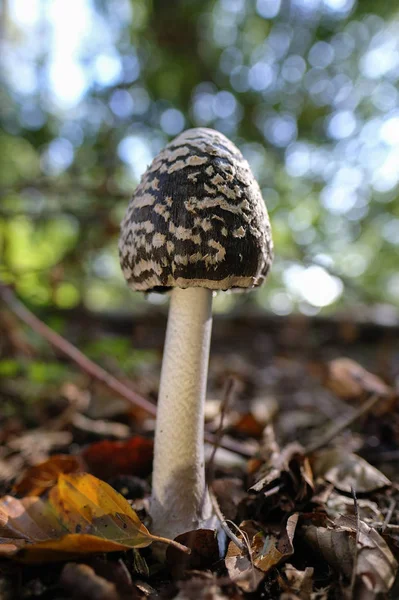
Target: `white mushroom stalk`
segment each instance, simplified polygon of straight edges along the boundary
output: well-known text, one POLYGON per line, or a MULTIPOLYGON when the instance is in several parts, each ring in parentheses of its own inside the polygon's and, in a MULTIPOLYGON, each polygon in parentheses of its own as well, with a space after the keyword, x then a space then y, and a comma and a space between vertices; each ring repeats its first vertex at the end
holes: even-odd
POLYGON ((122 270, 130 286, 137 291, 171 291, 171 302, 163 361, 158 406, 154 453, 153 487, 151 509, 155 534, 170 537, 198 528, 215 526, 209 495, 206 490, 203 446, 204 408, 211 327, 211 311, 212 291, 256 287, 264 281, 272 261, 272 241, 267 211, 258 185, 247 163, 237 148, 223 135, 211 129, 197 128, 182 133, 157 155, 137 186, 122 223, 119 247, 122 270))
POLYGON ((204 288, 194 288, 182 289, 176 288, 172 291, 170 304, 161 375, 156 426, 155 447, 163 450, 155 453, 152 483, 151 515, 153 520, 153 529, 160 535, 173 538, 184 531, 215 527, 216 522, 212 515, 212 508, 206 486, 204 464, 204 410, 212 320, 212 291, 204 288))

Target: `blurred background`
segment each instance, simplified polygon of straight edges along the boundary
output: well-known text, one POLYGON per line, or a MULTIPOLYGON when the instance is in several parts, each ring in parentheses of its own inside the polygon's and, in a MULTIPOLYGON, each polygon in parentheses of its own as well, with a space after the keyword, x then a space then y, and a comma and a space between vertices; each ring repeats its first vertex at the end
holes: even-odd
POLYGON ((296 311, 309 315, 337 312, 368 316, 387 324, 397 321, 399 304, 399 6, 394 0, 113 0, 4 0, 0 11, 2 69, 0 159, 0 280, 14 285, 19 296, 32 307, 68 309, 83 307, 91 311, 143 311, 150 303, 160 305, 167 300, 162 296, 133 294, 122 279, 117 253, 118 227, 132 193, 147 165, 165 144, 184 129, 194 126, 210 126, 223 132, 239 146, 257 176, 271 217, 275 244, 275 263, 265 287, 250 295, 220 294, 215 301, 216 311, 236 310, 243 304, 284 316, 296 311))

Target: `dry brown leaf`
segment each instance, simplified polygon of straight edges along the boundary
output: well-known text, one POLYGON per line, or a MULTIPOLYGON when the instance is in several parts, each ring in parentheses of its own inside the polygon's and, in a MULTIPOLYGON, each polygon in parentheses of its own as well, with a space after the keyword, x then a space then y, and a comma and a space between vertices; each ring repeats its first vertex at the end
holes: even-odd
POLYGON ((294 553, 293 540, 298 519, 298 514, 294 514, 288 518, 286 526, 283 530, 276 528, 273 533, 267 533, 264 528, 254 521, 244 521, 239 528, 244 534, 238 535, 239 539, 248 541, 251 554, 250 558, 245 550, 241 551, 234 543, 230 542, 225 560, 225 564, 231 579, 244 591, 249 593, 255 591, 269 570, 294 553))
POLYGON ((353 360, 345 357, 341 357, 330 361, 327 365, 327 375, 324 384, 341 399, 348 400, 360 399, 364 393, 375 394, 382 397, 388 397, 393 395, 393 389, 386 385, 382 379, 366 370, 360 364, 353 360))
POLYGON ((26 496, 40 496, 43 492, 47 491, 57 483, 58 476, 62 473, 66 474, 81 471, 81 463, 77 457, 69 455, 59 454, 61 455, 54 455, 47 460, 37 465, 31 467, 27 469, 19 480, 15 484, 12 491, 15 494, 26 496))
POLYGON ((294 501, 301 501, 312 493, 314 489, 313 474, 308 459, 303 453, 303 449, 299 444, 293 443, 288 445, 279 452, 274 453, 269 462, 261 468, 256 482, 250 489, 256 492, 268 493, 270 489, 275 488, 278 490, 278 486, 284 485, 288 493, 290 493, 294 501))
MULTIPOLYGON (((320 553, 333 569, 341 573, 350 580, 352 572, 356 547, 357 523, 355 517, 347 516, 342 516, 334 522, 323 515, 315 515, 307 524, 303 525, 301 529, 307 542, 316 552, 320 553)), ((359 521, 359 544, 357 549, 356 572, 357 580, 375 594, 386 593, 390 590, 394 582, 398 565, 393 555, 385 541, 377 532, 362 521, 359 521)))
POLYGON ((236 519, 240 502, 247 497, 247 493, 244 487, 243 481, 239 478, 225 477, 224 478, 216 479, 212 482, 212 490, 216 497, 222 513, 226 519, 234 521, 236 519))
POLYGON ((58 484, 50 491, 49 499, 45 501, 33 496, 19 500, 9 496, 0 500, 0 554, 28 562, 56 561, 91 553, 108 552, 145 547, 156 541, 167 541, 150 534, 125 498, 118 493, 109 485, 86 473, 59 476, 58 484))
POLYGON ((280 596, 280 600, 284 600, 284 598, 303 600, 311 600, 311 597, 313 589, 313 579, 314 569, 310 567, 306 567, 304 571, 297 570, 292 564, 287 563, 283 569, 284 578, 280 576, 279 579, 280 586, 284 593, 280 596))
POLYGON ((73 437, 70 431, 51 431, 40 429, 31 430, 19 436, 8 440, 7 447, 14 451, 20 452, 27 461, 31 464, 39 463, 47 459, 49 454, 56 449, 66 448, 72 441, 73 437))
POLYGON ((232 596, 231 591, 227 597, 214 580, 213 578, 208 579, 208 578, 198 576, 196 577, 191 577, 188 579, 179 581, 177 585, 180 590, 178 594, 174 598, 177 600, 241 600, 241 595, 232 596))
POLYGON ((200 529, 198 530, 186 532, 176 537, 177 541, 185 546, 189 547, 191 551, 190 555, 183 554, 172 546, 167 548, 166 557, 166 566, 174 578, 181 578, 185 571, 190 570, 203 570, 209 568, 218 561, 220 557, 217 538, 214 530, 206 529, 200 529))
POLYGON ((99 600, 118 600, 120 597, 117 591, 115 584, 96 574, 94 570, 89 566, 84 564, 69 563, 64 566, 61 573, 60 582, 63 587, 71 593, 73 597, 82 599, 99 600))
POLYGON ((314 476, 324 478, 327 482, 331 483, 338 489, 349 494, 353 488, 358 493, 369 493, 391 485, 390 480, 378 470, 358 455, 349 452, 344 449, 333 448, 320 451, 314 454, 311 462, 313 470, 314 476))
MULTIPOLYGON (((343 515, 348 515, 353 516, 355 510, 353 497, 344 495, 341 493, 333 490, 322 505, 328 516, 333 519, 343 515)), ((384 517, 376 502, 363 498, 357 498, 357 507, 360 519, 366 522, 379 522, 383 523, 384 517)))

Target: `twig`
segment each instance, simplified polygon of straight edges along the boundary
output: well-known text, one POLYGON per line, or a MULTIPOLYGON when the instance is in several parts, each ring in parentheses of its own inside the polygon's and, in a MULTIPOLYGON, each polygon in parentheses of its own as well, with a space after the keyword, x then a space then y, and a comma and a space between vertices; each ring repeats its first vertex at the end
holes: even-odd
POLYGON ((374 523, 369 524, 373 529, 377 529, 381 530, 381 533, 385 533, 389 532, 397 534, 399 533, 399 525, 395 524, 389 524, 385 525, 385 523, 376 522, 372 522, 374 523))
POLYGON ((376 403, 380 400, 380 396, 376 394, 373 394, 351 415, 340 422, 336 425, 333 425, 322 438, 310 445, 306 448, 304 454, 307 455, 311 454, 325 446, 336 437, 336 436, 349 427, 362 416, 370 411, 376 403))
POLYGON ((270 497, 275 494, 279 492, 284 486, 284 484, 280 484, 262 493, 263 498, 268 497, 270 497))
MULTIPOLYGON (((93 378, 100 381, 112 391, 132 405, 140 407, 152 416, 156 416, 156 405, 135 392, 88 358, 72 344, 60 335, 55 332, 39 319, 20 302, 15 296, 9 287, 0 283, 0 297, 12 312, 35 331, 50 343, 52 346, 72 360, 81 370, 85 372, 93 378)), ((249 451, 243 444, 233 440, 224 440, 219 446, 248 458, 253 456, 253 451, 249 451)), ((216 443, 215 436, 208 432, 205 432, 205 440, 212 444, 216 443)))
POLYGON ((229 377, 226 383, 221 407, 219 424, 214 439, 214 444, 208 463, 208 471, 207 482, 209 487, 210 487, 214 478, 214 467, 215 457, 217 450, 220 446, 224 432, 223 427, 226 414, 237 386, 237 380, 233 377, 229 377))
POLYGON ((120 396, 127 400, 132 404, 141 408, 154 417, 156 413, 156 407, 153 403, 139 395, 88 358, 80 351, 63 337, 54 331, 39 319, 21 303, 7 286, 0 284, 0 297, 12 311, 17 316, 52 345, 78 365, 79 368, 94 378, 103 383, 110 389, 120 396))
POLYGON ((232 533, 225 523, 225 519, 220 509, 219 505, 215 496, 211 489, 211 486, 214 479, 215 463, 215 457, 217 450, 220 446, 223 434, 223 430, 224 418, 231 401, 236 385, 236 381, 233 377, 229 377, 226 383, 221 407, 219 424, 215 436, 215 441, 208 463, 207 480, 207 484, 203 494, 201 506, 203 507, 209 489, 210 498, 216 515, 220 521, 221 527, 226 534, 231 539, 235 538, 234 543, 238 543, 238 538, 232 533))
MULTIPOLYGON (((254 584, 256 583, 255 578, 255 567, 250 543, 248 534, 232 521, 229 521, 236 529, 240 534, 243 538, 245 548, 246 548, 247 552, 251 565, 252 570, 251 572, 252 576, 252 580, 254 584)), ((235 577, 232 581, 236 580, 236 578, 235 577)))
POLYGON ((244 545, 238 538, 231 530, 228 526, 225 518, 220 508, 219 504, 213 491, 210 488, 209 492, 212 505, 214 509, 215 513, 218 518, 220 522, 221 527, 225 533, 228 538, 242 551, 244 551, 245 547, 244 545))
POLYGON ((349 588, 350 592, 350 598, 354 598, 354 591, 356 582, 357 568, 358 554, 358 550, 360 535, 360 525, 359 510, 355 488, 352 485, 351 491, 354 502, 354 510, 356 521, 356 533, 355 548, 353 560, 353 565, 350 586, 349 588))
POLYGON ((181 544, 175 540, 170 540, 172 539, 162 537, 152 534, 148 534, 148 537, 154 541, 157 542, 172 546, 186 554, 191 554, 191 549, 185 545, 181 544))
POLYGON ((396 499, 392 498, 386 515, 384 520, 382 529, 382 533, 384 532, 389 524, 396 506, 396 499))

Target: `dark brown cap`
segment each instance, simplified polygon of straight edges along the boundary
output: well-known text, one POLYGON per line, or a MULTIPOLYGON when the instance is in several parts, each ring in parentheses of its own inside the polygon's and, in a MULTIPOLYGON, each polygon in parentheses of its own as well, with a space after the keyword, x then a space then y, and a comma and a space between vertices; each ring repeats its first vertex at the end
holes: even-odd
POLYGON ((129 285, 135 290, 148 291, 165 291, 173 287, 203 287, 216 290, 256 287, 262 283, 272 262, 273 250, 268 214, 258 185, 247 162, 234 144, 219 132, 204 127, 185 131, 165 147, 152 162, 135 191, 121 225, 119 248, 122 270, 129 285))

